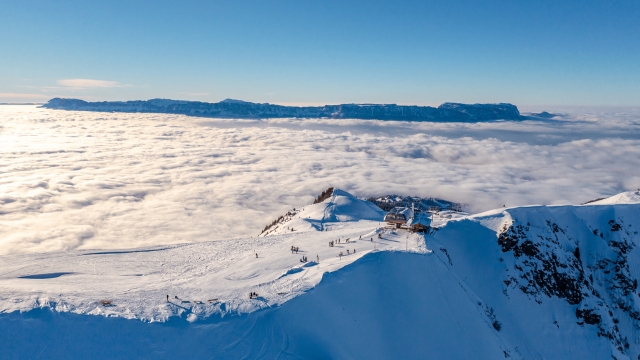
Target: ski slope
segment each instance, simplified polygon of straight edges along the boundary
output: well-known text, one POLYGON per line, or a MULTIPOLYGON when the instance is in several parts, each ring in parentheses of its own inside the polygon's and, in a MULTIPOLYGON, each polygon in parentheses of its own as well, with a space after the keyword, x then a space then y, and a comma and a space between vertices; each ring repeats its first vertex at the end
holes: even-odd
POLYGON ((7 256, 0 258, 0 285, 4 300, 0 300, 1 311, 5 312, 30 310, 35 307, 50 306, 73 313, 113 316, 150 321, 166 321, 169 317, 186 313, 190 321, 215 314, 246 313, 278 305, 309 290, 319 283, 324 273, 335 271, 374 250, 407 250, 426 252, 423 239, 418 235, 381 229, 383 213, 373 204, 360 200, 341 190, 337 190, 335 195, 323 203, 305 207, 291 223, 296 230, 291 232, 282 227, 278 235, 181 245, 152 247, 114 251, 87 250, 40 254, 7 256), (114 306, 106 307, 98 305, 103 300, 113 301, 114 306), (249 292, 258 292, 258 299, 248 299, 249 292), (297 247, 300 251, 292 252, 291 247, 297 247), (300 262, 304 255, 309 262, 300 262), (335 246, 329 247, 329 241, 334 241, 335 246))
POLYGON ((572 358, 597 359, 636 359, 640 353, 640 314, 637 280, 640 275, 640 258, 638 254, 640 207, 631 192, 582 206, 535 206, 500 209, 479 214, 438 214, 433 218, 436 228, 426 235, 384 228, 381 210, 336 188, 332 197, 321 203, 297 209, 268 236, 203 243, 112 251, 88 250, 0 257, 0 352, 12 358, 187 358, 318 358, 549 359, 572 358), (100 300, 112 300, 112 306, 100 306, 100 300), (250 299, 251 291, 259 295, 250 299))

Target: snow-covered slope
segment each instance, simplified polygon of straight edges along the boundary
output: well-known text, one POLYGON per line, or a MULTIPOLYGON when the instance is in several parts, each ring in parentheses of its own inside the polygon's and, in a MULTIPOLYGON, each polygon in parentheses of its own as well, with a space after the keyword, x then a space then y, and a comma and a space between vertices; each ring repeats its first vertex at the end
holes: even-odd
POLYGON ((640 204, 640 191, 633 192, 627 192, 621 193, 605 199, 589 203, 591 205, 603 205, 626 204, 640 204))
POLYGON ((374 250, 407 249, 409 240, 416 251, 425 252, 424 241, 416 234, 389 232, 384 238, 378 238, 383 212, 370 202, 358 199, 349 193, 336 189, 327 201, 302 208, 296 217, 278 227, 272 236, 178 245, 111 251, 90 250, 0 257, 0 311, 24 311, 35 307, 52 306, 60 310, 83 314, 101 314, 154 321, 166 321, 170 316, 187 313, 191 321, 214 314, 245 313, 280 304, 307 291, 319 283, 324 273, 334 271, 374 250), (115 306, 109 307, 97 306, 100 300, 112 300, 115 306), (249 292, 258 292, 258 299, 249 299, 249 292), (172 303, 167 303, 166 295, 170 295, 172 303), (306 257, 308 262, 301 262, 302 257, 306 257), (203 303, 194 306, 194 300, 203 303), (292 246, 300 249, 293 253, 292 246), (332 240, 336 246, 328 247, 332 240), (284 224, 292 224, 288 230, 284 224))
POLYGON ((191 324, 181 319, 149 324, 137 321, 36 310, 25 314, 11 313, 0 317, 0 328, 11 329, 12 343, 0 337, 0 351, 10 355, 19 354, 21 358, 35 358, 43 354, 48 358, 142 358, 287 359, 503 359, 501 339, 497 336, 483 310, 465 292, 442 261, 428 256, 395 252, 376 252, 368 255, 337 272, 326 274, 322 282, 308 294, 297 297, 283 305, 231 318, 213 317, 191 324))
POLYGON ((511 355, 517 349, 522 358, 586 358, 601 359, 614 357, 636 359, 640 353, 639 320, 640 310, 637 285, 637 279, 640 274, 640 253, 634 251, 640 239, 639 232, 640 206, 618 205, 552 206, 538 206, 515 208, 481 214, 450 222, 433 236, 434 241, 426 244, 449 263, 450 267, 473 293, 492 307, 496 318, 501 324, 500 336, 512 346, 511 355))
POLYGON ((122 358, 301 358, 566 359, 637 359, 640 354, 640 312, 637 280, 640 275, 639 232, 640 207, 637 203, 591 204, 580 206, 536 206, 502 209, 475 215, 437 218, 438 229, 425 236, 386 228, 375 219, 381 211, 337 189, 334 198, 306 207, 273 236, 121 251, 78 251, 0 257, 0 352, 11 358, 122 358), (112 300, 113 306, 99 306, 99 300, 112 300), (307 256, 310 262, 300 263, 300 257, 307 256), (291 246, 300 248, 299 254, 292 253, 291 246), (259 295, 250 300, 249 292, 259 295))
POLYGON ((267 236, 271 235, 305 231, 330 231, 335 228, 345 226, 340 222, 362 222, 359 224, 350 226, 362 227, 360 226, 370 227, 380 225, 384 218, 385 212, 371 202, 359 199, 352 195, 340 189, 335 189, 330 197, 319 203, 306 206, 300 209, 293 209, 286 214, 275 221, 273 225, 265 229, 259 236, 267 236))

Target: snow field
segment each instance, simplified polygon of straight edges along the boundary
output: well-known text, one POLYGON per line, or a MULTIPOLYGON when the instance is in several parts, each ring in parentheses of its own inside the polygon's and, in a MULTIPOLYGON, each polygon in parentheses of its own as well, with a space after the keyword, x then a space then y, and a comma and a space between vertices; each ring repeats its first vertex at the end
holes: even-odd
MULTIPOLYGON (((328 231, 297 231, 287 234, 256 238, 224 240, 204 243, 141 248, 133 250, 102 251, 98 250, 7 256, 0 258, 0 284, 5 301, 0 301, 2 312, 24 311, 50 305, 59 311, 70 311, 74 313, 114 316, 151 321, 165 321, 171 316, 188 313, 191 321, 214 314, 244 313, 281 304, 309 290, 319 283, 324 273, 335 271, 374 250, 407 250, 425 252, 424 241, 420 236, 402 231, 381 230, 377 221, 361 220, 357 221, 325 223, 328 231), (113 301, 113 306, 99 306, 101 300, 113 301), (258 292, 258 298, 249 299, 249 292, 258 292), (298 254, 292 253, 291 247, 299 248, 298 254), (308 262, 300 262, 303 256, 307 256, 308 262), (329 247, 329 241, 334 241, 335 246, 329 247), (377 236, 378 232, 384 234, 380 240, 377 236), (168 294, 171 302, 166 301, 168 294)), ((317 219, 299 219, 313 224, 317 219)))
POLYGON ((344 192, 335 198, 303 209, 296 220, 301 230, 271 236, 182 245, 162 246, 123 250, 92 250, 0 256, 0 352, 12 358, 186 358, 301 358, 566 359, 635 359, 640 353, 639 323, 632 315, 640 309, 637 290, 626 291, 621 287, 640 276, 640 255, 637 251, 640 210, 632 192, 609 199, 610 205, 558 206, 535 206, 501 209, 474 215, 438 216, 438 230, 425 235, 383 228, 378 221, 356 219, 365 203, 344 192), (502 237, 509 227, 521 248, 506 250, 502 237), (602 321, 591 325, 576 315, 583 310, 595 311, 602 321), (571 304, 572 291, 579 291, 581 301, 571 304), (576 280, 580 290, 560 284, 576 280), (99 300, 112 300, 114 306, 99 306, 99 300), (323 221, 342 216, 350 221, 323 221), (299 254, 291 254, 291 246, 300 247, 299 254), (352 204, 342 208, 331 205, 342 202, 352 204), (339 239, 344 240, 329 248, 328 242, 339 239), (249 299, 249 292, 259 293, 257 298, 249 299), (300 257, 307 256, 310 262, 300 263, 300 257), (527 228, 521 235, 514 229, 527 228), (339 251, 351 253, 340 258, 339 251))
POLYGON ((193 323, 174 318, 166 322, 148 324, 138 321, 52 312, 41 308, 24 314, 14 313, 0 317, 0 327, 11 322, 12 345, 0 338, 0 350, 17 358, 32 358, 42 355, 49 358, 68 358, 89 357, 97 359, 120 358, 205 358, 228 359, 246 358, 293 359, 353 359, 362 358, 381 359, 400 358, 495 359, 502 355, 501 342, 483 314, 456 283, 443 263, 431 255, 384 251, 371 253, 335 272, 325 274, 325 279, 306 295, 297 297, 281 306, 232 317, 212 317, 193 323))

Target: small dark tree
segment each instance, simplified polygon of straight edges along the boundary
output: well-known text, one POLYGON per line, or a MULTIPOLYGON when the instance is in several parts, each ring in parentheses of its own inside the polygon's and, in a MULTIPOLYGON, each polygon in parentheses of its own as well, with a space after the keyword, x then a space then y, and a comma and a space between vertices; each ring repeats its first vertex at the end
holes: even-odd
POLYGON ((322 202, 333 195, 333 190, 335 190, 331 187, 324 191, 317 197, 313 203, 314 204, 320 203, 322 202))

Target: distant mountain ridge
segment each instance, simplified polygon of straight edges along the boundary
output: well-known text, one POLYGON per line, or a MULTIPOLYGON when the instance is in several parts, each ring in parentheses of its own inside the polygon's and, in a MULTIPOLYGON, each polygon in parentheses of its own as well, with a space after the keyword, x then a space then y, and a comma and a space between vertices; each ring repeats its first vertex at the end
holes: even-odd
POLYGON ((216 103, 162 99, 155 99, 144 101, 87 102, 79 99, 53 98, 41 108, 80 111, 158 113, 181 114, 195 116, 221 118, 340 118, 417 121, 449 121, 466 122, 500 120, 524 120, 515 105, 505 103, 495 104, 469 104, 445 103, 437 107, 421 106, 410 106, 391 104, 352 104, 330 105, 314 107, 300 107, 276 105, 265 103, 254 103, 229 99, 216 103))
POLYGON ((371 197, 366 200, 375 204, 384 211, 389 211, 395 207, 413 207, 416 209, 425 211, 432 210, 438 211, 445 210, 462 211, 463 204, 461 204, 437 198, 424 198, 408 196, 390 195, 384 195, 386 196, 371 197))

